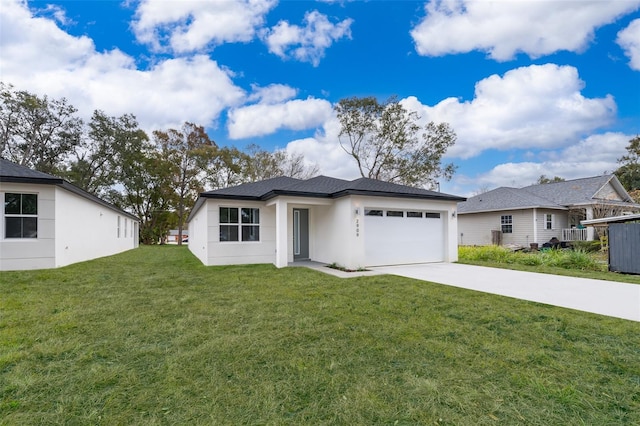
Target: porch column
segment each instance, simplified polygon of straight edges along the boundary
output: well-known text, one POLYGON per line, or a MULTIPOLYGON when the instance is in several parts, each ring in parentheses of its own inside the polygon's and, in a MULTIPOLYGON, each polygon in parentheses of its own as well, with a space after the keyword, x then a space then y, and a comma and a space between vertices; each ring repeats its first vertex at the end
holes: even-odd
POLYGON ((287 203, 282 200, 277 200, 275 205, 276 207, 276 257, 275 266, 279 268, 285 267, 288 265, 287 238, 288 231, 287 226, 287 203))
MULTIPOLYGON (((593 241, 594 239, 594 234, 595 228, 592 226, 588 226, 586 229, 587 234, 586 239, 587 237, 587 241, 593 241)), ((587 220, 593 219, 593 207, 589 206, 588 205, 585 209, 585 213, 586 219, 587 220)))

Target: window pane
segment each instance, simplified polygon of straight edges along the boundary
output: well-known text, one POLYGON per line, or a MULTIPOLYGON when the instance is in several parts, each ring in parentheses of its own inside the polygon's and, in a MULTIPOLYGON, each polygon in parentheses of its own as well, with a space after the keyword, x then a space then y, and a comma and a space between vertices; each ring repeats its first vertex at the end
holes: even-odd
POLYGON ((21 194, 5 193, 5 214, 20 214, 21 194))
POLYGON ((259 222, 259 209, 255 208, 241 208, 242 223, 247 223, 258 224, 259 222))
POLYGON ((18 217, 6 217, 5 220, 5 238, 22 238, 22 218, 18 217))
POLYGON ((236 225, 220 225, 220 241, 238 241, 238 226, 236 225))
POLYGON ((365 216, 383 216, 383 211, 381 210, 372 210, 366 209, 365 212, 365 216))
POLYGON ((407 213, 407 217, 416 218, 422 218, 423 216, 422 212, 408 211, 407 213))
POLYGON ((22 222, 23 232, 22 238, 37 238, 37 218, 33 217, 26 217, 22 218, 22 222))
POLYGON ((387 211, 387 214, 385 214, 389 217, 403 217, 404 215, 403 211, 387 211))
POLYGON ((29 215, 37 215, 37 194, 22 194, 22 214, 29 215))
POLYGON ((426 218, 440 219, 440 213, 428 212, 424 214, 426 218))
POLYGON ((220 223, 238 223, 238 209, 236 208, 220 207, 220 223))
POLYGON ((242 226, 242 241, 259 241, 259 226, 242 226))

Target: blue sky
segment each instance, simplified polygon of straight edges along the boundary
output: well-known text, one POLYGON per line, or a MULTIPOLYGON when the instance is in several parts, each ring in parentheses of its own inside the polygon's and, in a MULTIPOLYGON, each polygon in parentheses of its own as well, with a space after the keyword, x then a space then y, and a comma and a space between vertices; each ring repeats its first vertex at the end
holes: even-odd
POLYGON ((115 116, 132 112, 145 130, 177 128, 186 120, 205 126, 215 143, 243 148, 253 143, 270 150, 281 149, 303 154, 308 162, 319 164, 322 174, 344 178, 357 178, 355 165, 339 146, 337 122, 331 106, 342 98, 354 96, 398 97, 406 108, 417 111, 422 121, 450 122, 459 137, 444 159, 459 166, 453 180, 440 185, 445 192, 464 195, 501 186, 526 186, 543 174, 569 179, 598 175, 615 170, 629 140, 640 133, 640 0, 590 1, 573 0, 557 1, 278 1, 274 0, 174 1, 32 1, 0 0, 0 79, 18 88, 56 98, 66 97, 87 119, 96 108, 115 116))

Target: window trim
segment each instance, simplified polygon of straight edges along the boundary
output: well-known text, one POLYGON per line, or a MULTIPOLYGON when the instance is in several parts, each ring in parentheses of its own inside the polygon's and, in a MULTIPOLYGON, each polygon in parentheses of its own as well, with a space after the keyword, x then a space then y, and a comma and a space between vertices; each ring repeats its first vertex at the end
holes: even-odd
POLYGON ((218 208, 219 215, 218 219, 219 231, 219 243, 257 243, 261 242, 260 237, 260 230, 261 226, 260 219, 260 207, 234 206, 229 206, 219 205, 218 208), (236 238, 230 239, 222 239, 222 230, 224 226, 229 230, 227 234, 236 238), (257 235, 257 239, 245 239, 245 230, 249 230, 248 235, 257 235), (222 221, 223 214, 222 213, 223 209, 227 210, 227 222, 222 221), (243 215, 243 211, 250 210, 247 216, 243 215), (254 232, 250 232, 250 228, 255 228, 254 232), (235 214, 230 213, 235 210, 235 214))
POLYGON ((544 216, 544 229, 547 230, 551 230, 555 229, 555 215, 551 213, 545 213, 544 216))
POLYGON ((512 234, 513 232, 513 215, 501 215, 500 221, 501 227, 501 232, 504 234, 512 234))
POLYGON ((39 221, 39 193, 35 192, 17 192, 7 191, 2 193, 3 204, 2 215, 2 239, 12 241, 32 241, 38 239, 39 221), (21 227, 21 236, 17 237, 7 237, 7 218, 18 218, 22 219, 27 218, 35 218, 35 236, 24 236, 24 226, 21 227), (6 213, 7 201, 7 194, 20 195, 20 213, 6 213), (28 214, 22 213, 22 206, 23 202, 21 198, 25 195, 31 195, 35 196, 35 214, 28 214))

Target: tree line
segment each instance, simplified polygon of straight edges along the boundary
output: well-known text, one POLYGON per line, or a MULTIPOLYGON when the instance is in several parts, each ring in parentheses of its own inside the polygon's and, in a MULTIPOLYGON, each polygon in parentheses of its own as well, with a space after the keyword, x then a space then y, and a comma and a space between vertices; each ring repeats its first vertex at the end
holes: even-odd
MULTIPOLYGON (((149 135, 141 129, 134 115, 111 116, 97 109, 87 122, 78 117, 78 110, 65 99, 53 99, 28 92, 0 82, 0 156, 21 165, 57 176, 134 214, 140 219, 140 238, 142 243, 162 242, 169 229, 178 228, 180 244, 184 225, 191 207, 204 189, 217 189, 282 176, 307 179, 319 173, 318 165, 308 165, 301 154, 291 154, 284 150, 267 151, 254 144, 242 150, 235 147, 219 146, 211 140, 202 126, 186 121, 180 129, 155 130, 149 135)), ((373 97, 341 99, 334 107, 340 126, 338 138, 341 147, 356 163, 360 176, 407 185, 433 188, 441 180, 450 180, 455 170, 454 164, 442 164, 442 157, 455 142, 456 134, 447 123, 420 125, 418 115, 405 109, 394 96, 381 103, 373 97)))
POLYGON ((115 118, 97 109, 87 122, 78 117, 78 110, 65 99, 53 99, 16 89, 10 85, 0 83, 0 156, 21 165, 60 177, 81 188, 139 217, 141 242, 148 244, 162 241, 169 229, 178 228, 181 235, 190 208, 204 188, 215 189, 281 176, 288 176, 305 179, 317 174, 319 167, 306 165, 302 155, 290 154, 283 150, 269 152, 254 144, 243 150, 233 147, 221 147, 211 140, 202 126, 187 121, 180 129, 154 130, 150 136, 140 128, 135 116, 129 113, 115 118))

